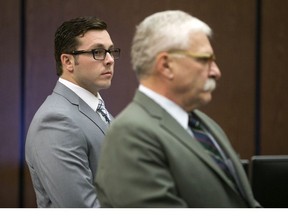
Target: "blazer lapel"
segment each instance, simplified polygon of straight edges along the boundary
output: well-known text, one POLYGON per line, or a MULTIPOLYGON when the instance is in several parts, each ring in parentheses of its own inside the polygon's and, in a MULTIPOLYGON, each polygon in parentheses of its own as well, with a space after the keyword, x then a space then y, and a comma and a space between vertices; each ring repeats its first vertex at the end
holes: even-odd
POLYGON ((103 133, 104 134, 108 127, 103 121, 100 116, 91 109, 88 104, 84 102, 80 97, 67 87, 58 81, 54 89, 54 93, 61 95, 67 99, 70 103, 76 106, 78 106, 79 111, 83 114, 93 122, 95 123, 95 124, 103 133))
POLYGON ((184 145, 191 151, 211 169, 225 181, 233 190, 237 191, 233 183, 223 172, 215 163, 212 159, 203 149, 197 141, 191 137, 191 136, 176 120, 159 105, 150 98, 141 92, 137 91, 133 101, 139 104, 154 118, 158 118, 161 126, 165 130, 166 130, 175 137, 184 145), (149 104, 149 107, 146 105, 149 104))
POLYGON ((248 182, 246 174, 243 169, 242 165, 239 161, 239 157, 235 154, 235 152, 232 148, 231 144, 229 143, 228 139, 225 134, 224 135, 222 131, 217 130, 210 122, 209 124, 206 122, 210 121, 207 117, 197 110, 193 112, 197 116, 202 120, 203 124, 207 127, 209 131, 213 136, 216 140, 223 150, 231 160, 235 169, 236 173, 235 173, 237 176, 239 180, 238 184, 242 193, 243 196, 248 199, 249 197, 253 197, 250 193, 250 183, 248 182))
POLYGON ((93 121, 96 125, 103 133, 104 134, 108 127, 97 113, 90 108, 83 100, 79 98, 79 111, 89 118, 92 122, 93 121))
POLYGON ((175 137, 184 145, 191 151, 211 169, 225 181, 229 186, 233 188, 233 190, 237 191, 237 190, 234 185, 234 184, 225 174, 213 160, 203 149, 203 148, 196 140, 192 138, 190 134, 182 128, 182 126, 178 124, 179 123, 165 111, 163 109, 163 115, 161 121, 161 126, 171 134, 175 137))

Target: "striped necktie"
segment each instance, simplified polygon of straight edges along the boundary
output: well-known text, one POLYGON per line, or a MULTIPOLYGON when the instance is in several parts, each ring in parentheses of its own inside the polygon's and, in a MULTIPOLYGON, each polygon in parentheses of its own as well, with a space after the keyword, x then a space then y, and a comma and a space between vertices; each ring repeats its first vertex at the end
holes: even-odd
POLYGON ((193 115, 189 115, 189 122, 188 124, 193 133, 195 137, 208 153, 216 163, 224 172, 230 179, 234 181, 233 175, 231 173, 225 161, 225 156, 222 150, 220 150, 213 141, 211 135, 201 124, 193 115))
POLYGON ((109 116, 109 114, 105 107, 104 102, 103 100, 99 98, 99 102, 96 110, 103 118, 102 119, 106 122, 104 123, 110 124, 111 120, 109 116))

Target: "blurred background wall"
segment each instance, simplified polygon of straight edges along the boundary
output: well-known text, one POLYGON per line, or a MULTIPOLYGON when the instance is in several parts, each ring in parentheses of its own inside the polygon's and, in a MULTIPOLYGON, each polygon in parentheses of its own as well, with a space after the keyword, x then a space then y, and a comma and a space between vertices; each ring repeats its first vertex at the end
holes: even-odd
POLYGON ((288 42, 286 38, 288 34, 288 21, 286 17, 288 5, 288 0, 156 0, 32 0, 0 0, 0 99, 0 129, 0 207, 35 207, 35 197, 28 170, 24 161, 24 146, 27 129, 34 114, 40 105, 51 92, 57 80, 53 52, 53 43, 55 30, 63 21, 79 16, 93 15, 103 19, 108 23, 110 34, 116 46, 121 48, 121 59, 116 62, 116 71, 111 88, 101 92, 108 108, 115 116, 126 106, 133 96, 138 84, 130 65, 130 46, 135 27, 143 18, 155 12, 170 9, 180 9, 190 13, 208 23, 214 31, 213 44, 217 58, 217 63, 223 73, 217 89, 214 93, 213 101, 202 109, 218 122, 226 132, 239 156, 243 159, 249 159, 253 155, 273 155, 288 154, 287 136, 288 107, 287 92, 288 72, 286 67, 288 42))

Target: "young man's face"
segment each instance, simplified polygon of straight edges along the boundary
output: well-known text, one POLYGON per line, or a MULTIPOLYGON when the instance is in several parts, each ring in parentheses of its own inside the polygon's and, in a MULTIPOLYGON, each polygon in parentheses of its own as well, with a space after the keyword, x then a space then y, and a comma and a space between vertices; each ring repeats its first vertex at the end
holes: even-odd
MULTIPOLYGON (((68 78, 65 76, 69 76, 68 80, 84 88, 92 93, 96 95, 99 90, 109 88, 110 86, 114 71, 114 58, 107 52, 104 60, 95 60, 92 53, 85 53, 78 55, 70 56, 71 64, 71 71, 65 73, 64 78, 68 78)), ((108 32, 105 30, 91 30, 87 32, 82 37, 78 37, 79 45, 77 50, 82 50, 89 51, 93 49, 99 48, 103 48, 107 50, 113 48, 113 43, 108 32)))

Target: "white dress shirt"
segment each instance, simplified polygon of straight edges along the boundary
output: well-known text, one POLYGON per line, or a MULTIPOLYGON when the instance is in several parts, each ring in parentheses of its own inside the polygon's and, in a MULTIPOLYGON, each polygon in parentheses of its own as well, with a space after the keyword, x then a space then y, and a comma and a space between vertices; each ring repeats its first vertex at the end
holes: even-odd
POLYGON ((96 96, 87 90, 67 80, 60 78, 59 77, 59 82, 61 83, 70 89, 76 94, 85 102, 95 111, 96 111, 99 102, 99 98, 101 98, 102 99, 99 93, 98 92, 97 96, 96 96))
POLYGON ((188 113, 184 110, 178 105, 172 101, 165 97, 142 85, 140 85, 138 89, 143 93, 153 100, 169 113, 188 133, 192 135, 191 131, 188 126, 188 117, 189 119, 188 113))

